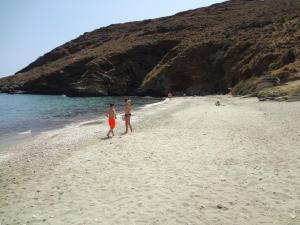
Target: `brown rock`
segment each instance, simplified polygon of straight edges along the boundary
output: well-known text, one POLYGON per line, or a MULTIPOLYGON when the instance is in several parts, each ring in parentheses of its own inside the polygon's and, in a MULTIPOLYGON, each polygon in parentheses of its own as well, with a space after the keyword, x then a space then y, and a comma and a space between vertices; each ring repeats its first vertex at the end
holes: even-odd
POLYGON ((271 74, 275 71, 279 71, 278 75, 283 82, 295 78, 294 74, 300 73, 300 67, 293 67, 294 71, 280 69, 287 65, 299 65, 300 59, 300 1, 288 0, 233 0, 207 7, 179 13, 173 16, 150 20, 112 25, 86 33, 46 54, 12 76, 0 79, 0 92, 13 93, 18 92, 40 94, 65 94, 71 96, 133 95, 144 95, 161 96, 170 91, 175 94, 199 95, 212 94, 224 94, 231 90, 233 94, 250 94, 255 91, 259 82, 252 82, 252 78, 259 78, 271 74))

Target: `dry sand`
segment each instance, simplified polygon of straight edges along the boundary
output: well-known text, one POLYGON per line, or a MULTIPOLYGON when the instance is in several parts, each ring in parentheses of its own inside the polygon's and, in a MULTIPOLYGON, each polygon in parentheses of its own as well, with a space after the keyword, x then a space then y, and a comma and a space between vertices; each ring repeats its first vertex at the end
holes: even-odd
MULTIPOLYGON (((245 225, 269 224, 288 225, 300 225, 300 102, 291 103, 281 102, 259 102, 253 98, 241 99, 228 96, 202 97, 174 98, 164 104, 135 112, 134 133, 105 140, 106 124, 88 123, 83 125, 47 132, 27 141, 0 155, 0 224, 51 224, 55 225, 66 224, 90 225, 94 224, 113 225, 200 225, 204 224, 245 225), (223 105, 218 107, 213 104, 219 99, 223 105)), ((119 120, 118 133, 122 131, 123 125, 119 120)))

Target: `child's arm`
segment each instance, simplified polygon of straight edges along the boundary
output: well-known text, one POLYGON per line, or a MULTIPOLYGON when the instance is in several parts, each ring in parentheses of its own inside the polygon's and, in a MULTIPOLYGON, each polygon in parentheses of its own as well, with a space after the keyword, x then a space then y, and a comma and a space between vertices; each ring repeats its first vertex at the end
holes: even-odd
POLYGON ((116 118, 117 120, 116 110, 114 109, 115 120, 116 118))

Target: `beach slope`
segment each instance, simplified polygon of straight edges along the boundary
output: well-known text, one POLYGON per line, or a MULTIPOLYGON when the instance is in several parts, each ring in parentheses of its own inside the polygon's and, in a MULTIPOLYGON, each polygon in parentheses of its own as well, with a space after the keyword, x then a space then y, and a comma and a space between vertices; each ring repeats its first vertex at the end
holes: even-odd
POLYGON ((121 133, 123 126, 122 121, 118 121, 118 135, 112 139, 100 139, 105 136, 104 124, 92 123, 42 134, 33 141, 22 144, 22 148, 27 150, 5 158, 4 152, 0 164, 0 224, 79 224, 167 225, 236 224, 242 225, 269 224, 275 225, 290 224, 300 224, 300 119, 300 102, 259 102, 253 98, 235 98, 228 96, 174 98, 164 104, 151 107, 135 112, 134 133, 123 137, 121 133), (217 100, 221 101, 221 106, 214 106, 217 100))

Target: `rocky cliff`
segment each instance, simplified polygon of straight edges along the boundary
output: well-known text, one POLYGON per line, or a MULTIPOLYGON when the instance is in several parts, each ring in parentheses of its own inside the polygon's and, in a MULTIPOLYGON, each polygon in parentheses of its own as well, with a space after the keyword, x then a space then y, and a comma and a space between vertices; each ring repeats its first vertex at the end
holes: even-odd
POLYGON ((300 77, 300 0, 232 0, 203 8, 182 12, 172 16, 149 20, 112 25, 86 33, 71 41, 52 50, 12 76, 0 79, 0 91, 9 93, 64 94, 71 96, 133 95, 146 95, 159 96, 164 95, 169 90, 178 94, 199 95, 223 93, 228 93, 231 89, 233 94, 258 94, 263 91, 269 94, 268 88, 275 86, 292 83, 293 89, 283 87, 283 92, 296 92, 300 90, 298 81, 300 77))

